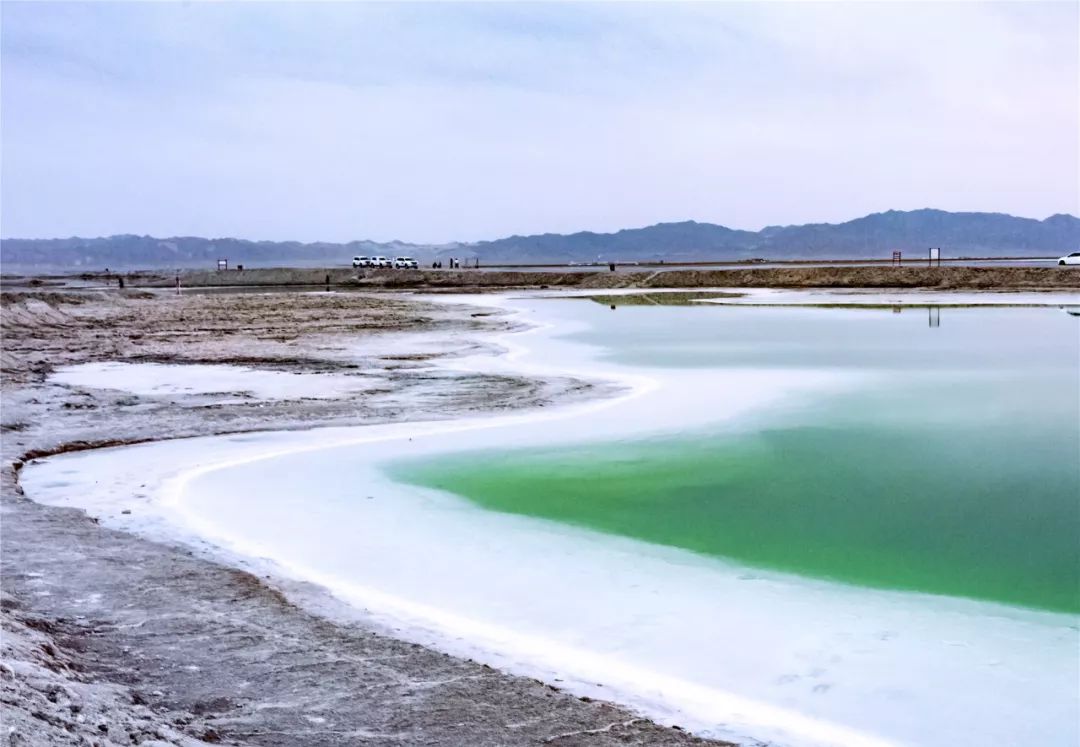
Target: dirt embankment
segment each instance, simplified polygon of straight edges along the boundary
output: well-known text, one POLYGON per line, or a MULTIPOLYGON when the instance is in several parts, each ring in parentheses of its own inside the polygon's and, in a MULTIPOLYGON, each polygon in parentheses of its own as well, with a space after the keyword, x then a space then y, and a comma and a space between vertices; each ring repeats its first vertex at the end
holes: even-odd
POLYGON ((1047 267, 900 267, 859 266, 845 267, 769 268, 724 270, 675 270, 639 276, 632 287, 771 287, 796 288, 922 288, 940 290, 996 290, 1071 289, 1080 288, 1080 273, 1067 268, 1047 267))
POLYGON ((333 295, 293 294, 286 302, 260 294, 195 294, 178 296, 137 290, 118 293, 114 291, 34 291, 1 293, 3 342, 0 365, 7 386, 25 382, 30 374, 42 375, 55 366, 92 360, 215 362, 324 370, 329 365, 325 351, 313 356, 312 348, 325 342, 332 347, 345 340, 373 333, 410 330, 431 332, 460 328, 463 324, 447 318, 443 308, 384 295, 338 294, 333 295))
MULTIPOLYGON (((463 270, 415 270, 289 269, 285 268, 230 271, 185 272, 179 276, 182 287, 267 286, 344 286, 377 288, 474 290, 529 287, 608 288, 782 287, 787 288, 922 288, 942 290, 999 290, 1080 289, 1080 268, 1056 267, 981 267, 949 266, 940 267, 837 266, 831 267, 741 268, 737 269, 676 269, 649 271, 556 271, 538 272, 463 270)), ((131 286, 168 287, 175 285, 176 276, 141 274, 127 277, 131 286)))

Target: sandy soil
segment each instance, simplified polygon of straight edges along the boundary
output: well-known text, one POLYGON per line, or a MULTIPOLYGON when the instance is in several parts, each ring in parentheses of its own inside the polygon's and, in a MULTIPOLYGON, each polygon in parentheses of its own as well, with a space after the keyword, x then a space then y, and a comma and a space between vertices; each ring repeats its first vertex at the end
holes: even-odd
POLYGON ((610 704, 573 697, 549 686, 416 646, 341 613, 320 590, 301 585, 280 586, 211 560, 189 548, 163 545, 99 526, 80 512, 38 505, 22 497, 16 476, 23 461, 56 452, 169 437, 456 416, 473 411, 542 405, 553 400, 598 394, 583 382, 450 373, 430 367, 431 359, 476 351, 475 333, 508 327, 508 320, 486 311, 379 294, 176 295, 39 289, 2 293, 2 469, 0 485, 3 641, 0 688, 4 737, 11 745, 244 744, 276 745, 413 744, 700 744, 678 729, 662 728, 610 704), (346 374, 373 382, 369 389, 345 399, 263 400, 221 396, 135 396, 121 391, 62 386, 47 379, 57 365, 111 361, 237 363, 260 369, 346 374))

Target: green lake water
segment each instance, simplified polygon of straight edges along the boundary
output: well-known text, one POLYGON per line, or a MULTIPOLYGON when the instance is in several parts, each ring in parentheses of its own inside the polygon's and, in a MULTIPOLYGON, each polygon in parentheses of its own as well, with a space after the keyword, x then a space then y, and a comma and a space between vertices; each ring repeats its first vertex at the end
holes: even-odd
POLYGON ((813 368, 872 374, 867 383, 808 402, 770 407, 738 424, 638 438, 527 449, 503 448, 390 465, 391 474, 400 480, 455 493, 489 509, 543 518, 723 558, 750 566, 868 586, 973 598, 1057 611, 1080 612, 1080 320, 1057 309, 945 309, 933 328, 927 309, 881 310, 704 307, 606 308, 581 305, 571 312, 592 326, 574 337, 601 347, 605 358, 644 369, 813 368))

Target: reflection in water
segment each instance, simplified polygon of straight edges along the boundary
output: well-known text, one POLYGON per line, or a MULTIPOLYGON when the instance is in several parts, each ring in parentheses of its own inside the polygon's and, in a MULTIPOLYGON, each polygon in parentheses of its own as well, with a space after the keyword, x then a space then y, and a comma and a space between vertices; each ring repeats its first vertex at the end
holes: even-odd
MULTIPOLYGON (((931 328, 935 328, 940 327, 940 316, 941 306, 928 306, 928 326, 931 328)), ((901 314, 904 307, 901 305, 895 305, 891 307, 892 314, 901 314)))

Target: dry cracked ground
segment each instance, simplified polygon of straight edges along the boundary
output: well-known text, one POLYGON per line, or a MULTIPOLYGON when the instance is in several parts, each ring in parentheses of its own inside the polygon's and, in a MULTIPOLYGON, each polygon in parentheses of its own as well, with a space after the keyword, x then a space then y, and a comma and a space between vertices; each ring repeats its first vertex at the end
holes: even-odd
POLYGON ((516 677, 398 639, 354 616, 337 615, 318 589, 272 582, 221 564, 190 548, 162 544, 98 525, 80 511, 38 505, 23 497, 17 481, 22 461, 60 451, 141 440, 276 428, 300 428, 450 416, 483 409, 540 406, 557 398, 596 395, 595 387, 579 381, 454 374, 431 362, 484 348, 477 333, 509 327, 507 318, 486 310, 401 296, 355 293, 302 293, 183 295, 109 291, 52 292, 26 289, 2 293, 2 547, 2 660, 0 670, 3 739, 10 745, 351 745, 684 744, 705 743, 676 728, 663 728, 611 704, 571 696, 538 681, 516 677), (252 368, 345 374, 370 382, 362 394, 335 400, 265 400, 203 396, 149 396, 51 383, 48 376, 58 366, 92 361, 239 363, 252 368))

